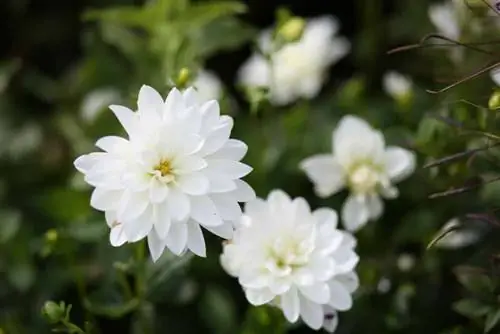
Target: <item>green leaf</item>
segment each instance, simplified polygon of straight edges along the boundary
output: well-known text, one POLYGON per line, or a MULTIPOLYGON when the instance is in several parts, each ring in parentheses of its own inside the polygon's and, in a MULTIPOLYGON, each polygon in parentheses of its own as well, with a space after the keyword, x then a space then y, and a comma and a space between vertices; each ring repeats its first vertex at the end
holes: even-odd
POLYGON ((123 6, 121 7, 117 7, 101 10, 90 10, 84 13, 83 20, 90 21, 97 21, 110 22, 119 24, 130 27, 137 27, 149 30, 153 29, 158 23, 157 18, 158 16, 154 8, 148 7, 143 8, 130 6, 123 6))
POLYGON ((265 306, 254 307, 250 307, 247 312, 243 326, 242 330, 238 332, 244 334, 282 334, 286 333, 286 328, 285 326, 286 322, 280 310, 276 308, 269 306, 265 305, 265 306))
POLYGON ((29 289, 33 285, 35 278, 35 274, 36 276, 35 270, 31 264, 26 262, 19 263, 15 263, 10 266, 7 275, 10 283, 14 286, 20 291, 25 291, 29 289))
POLYGON ((109 318, 116 319, 120 318, 129 313, 133 311, 140 305, 140 301, 134 298, 128 301, 121 303, 120 302, 114 303, 100 303, 94 302, 88 299, 84 299, 84 307, 88 310, 94 314, 104 316, 109 318))
POLYGON ((221 1, 213 1, 215 2, 193 4, 192 6, 181 15, 177 17, 174 24, 183 27, 193 29, 198 29, 221 17, 244 13, 247 9, 246 5, 239 2, 221 1))
POLYGON ((486 305, 479 301, 475 299, 463 299, 453 304, 453 309, 458 313, 466 317, 471 318, 477 318, 486 315, 491 310, 490 306, 486 305))
POLYGON ((199 54, 206 57, 220 51, 225 51, 232 50, 253 39, 257 31, 252 26, 248 25, 233 17, 227 17, 222 19, 214 21, 204 27, 204 29, 198 30, 199 34, 196 40, 199 54))
POLYGON ((93 242, 100 241, 106 235, 108 231, 108 226, 103 222, 100 221, 96 222, 89 222, 75 223, 70 226, 67 230, 68 235, 78 241, 83 242, 93 242))
POLYGON ((486 333, 490 332, 493 328, 497 326, 497 325, 500 320, 500 310, 495 310, 497 311, 492 311, 489 313, 488 314, 486 319, 484 333, 486 333))
POLYGON ((0 213, 0 243, 5 243, 12 239, 16 234, 20 228, 21 216, 19 212, 10 210, 2 210, 0 213))
POLYGON ((473 293, 482 295, 486 296, 490 295, 493 291, 493 284, 490 278, 485 274, 481 271, 470 268, 465 268, 463 269, 456 269, 455 273, 459 282, 468 290, 473 293))

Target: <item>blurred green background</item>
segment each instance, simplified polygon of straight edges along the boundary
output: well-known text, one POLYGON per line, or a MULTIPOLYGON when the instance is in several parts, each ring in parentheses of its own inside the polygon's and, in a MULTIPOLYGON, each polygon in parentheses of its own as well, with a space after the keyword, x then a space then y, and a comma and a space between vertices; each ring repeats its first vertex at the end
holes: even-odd
MULTIPOLYGON (((202 66, 215 72, 224 82, 223 111, 235 117, 233 137, 242 139, 251 147, 245 161, 255 169, 247 179, 261 197, 278 187, 295 196, 304 196, 313 207, 328 206, 339 210, 346 193, 322 200, 314 196, 311 184, 296 166, 307 156, 329 150, 331 132, 339 118, 346 114, 357 114, 384 131, 388 143, 416 150, 421 167, 425 162, 483 144, 484 136, 468 135, 428 115, 439 115, 460 121, 463 126, 494 132, 495 120, 489 109, 456 102, 463 99, 485 106, 494 86, 486 75, 439 96, 424 91, 448 83, 478 68, 489 57, 467 50, 466 64, 451 64, 444 50, 418 50, 388 55, 390 48, 418 42, 423 36, 436 30, 428 19, 429 0, 284 1, 248 0, 245 14, 222 13, 207 21, 175 12, 175 0, 170 1, 174 9, 172 16, 163 18, 166 27, 180 17, 180 30, 166 30, 166 35, 152 37, 140 29, 147 21, 131 27, 116 18, 104 20, 83 19, 87 11, 127 5, 144 6, 142 1, 112 0, 1 0, 0 5, 0 223, 0 333, 49 333, 51 327, 39 312, 47 300, 62 301, 72 305, 71 320, 78 325, 90 320, 96 333, 278 333, 278 329, 267 325, 266 315, 259 309, 250 309, 236 280, 224 273, 219 264, 220 240, 209 234, 207 259, 164 255, 158 264, 137 265, 132 259, 133 246, 113 248, 109 244, 103 215, 91 209, 89 202, 90 191, 71 165, 76 156, 91 151, 94 140, 107 133, 119 133, 118 124, 104 108, 92 121, 82 116, 82 100, 95 89, 112 87, 120 93, 120 103, 133 107, 140 84, 149 84, 166 91, 166 75, 173 79, 183 66, 195 71, 202 66), (352 42, 352 53, 330 68, 329 79, 318 98, 278 108, 265 104, 257 115, 250 113, 249 103, 235 84, 237 70, 250 54, 257 31, 273 24, 279 7, 287 7, 294 15, 310 17, 333 13, 341 23, 340 34, 352 42), (388 70, 397 70, 410 76, 414 82, 412 103, 401 107, 382 90, 381 79, 388 70), (142 270, 147 284, 146 301, 139 304, 123 292, 123 286, 135 283, 135 271, 142 270), (170 50, 163 42, 171 36, 182 36, 189 47, 170 50)), ((491 224, 472 219, 468 227, 482 231, 482 242, 460 249, 425 249, 448 219, 491 209, 500 197, 496 184, 457 196, 431 199, 427 196, 475 177, 496 176, 498 152, 490 151, 472 164, 462 162, 431 169, 418 168, 417 173, 399 186, 401 197, 386 203, 385 215, 358 234, 360 287, 352 310, 341 314, 337 333, 418 333, 482 333, 487 316, 493 327, 498 320, 496 231, 491 224), (458 265, 474 266, 475 270, 456 271, 458 265)), ((311 333, 311 329, 299 325, 286 329, 291 333, 311 333)), ((498 33, 489 29, 485 38, 498 33)))

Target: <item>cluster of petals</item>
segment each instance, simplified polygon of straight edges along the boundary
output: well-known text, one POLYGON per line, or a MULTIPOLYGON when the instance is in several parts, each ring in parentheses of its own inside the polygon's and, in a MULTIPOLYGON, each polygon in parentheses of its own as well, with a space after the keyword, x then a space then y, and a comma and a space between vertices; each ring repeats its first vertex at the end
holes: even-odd
POLYGON ((239 82, 246 87, 265 87, 269 89, 270 101, 276 105, 285 105, 297 99, 302 98, 310 99, 318 94, 325 79, 326 68, 347 54, 350 48, 350 44, 346 39, 335 36, 338 30, 337 20, 331 15, 310 19, 307 23, 300 39, 294 42, 288 43, 278 49, 273 37, 272 29, 264 30, 259 39, 259 47, 261 52, 253 54, 241 68, 239 74, 239 82))
POLYGON ((358 278, 354 270, 359 258, 354 250, 356 242, 353 236, 346 232, 337 229, 337 213, 331 209, 321 208, 312 212, 306 201, 302 198, 291 199, 288 195, 279 190, 273 190, 266 200, 259 199, 246 203, 244 213, 236 228, 233 239, 225 243, 221 260, 222 265, 230 275, 237 277, 244 290, 247 299, 253 305, 270 304, 281 308, 288 321, 294 323, 300 318, 311 328, 316 329, 325 328, 333 333, 337 322, 337 311, 345 311, 352 307, 352 293, 358 288, 358 278))
POLYGON ((233 125, 232 117, 220 114, 219 106, 216 100, 205 102, 199 98, 193 87, 181 92, 174 88, 164 100, 158 92, 145 84, 140 90, 136 112, 123 106, 111 105, 111 109, 125 130, 127 137, 107 136, 99 139, 95 145, 103 151, 83 155, 75 160, 75 167, 84 174, 85 181, 95 188, 91 197, 91 206, 105 213, 109 228, 111 245, 119 246, 126 242, 136 242, 146 237, 153 260, 157 260, 166 247, 176 254, 180 254, 188 249, 200 256, 205 256, 205 244, 201 227, 224 238, 231 238, 233 230, 233 221, 238 220, 241 214, 239 203, 253 199, 255 195, 251 187, 240 179, 251 171, 250 167, 240 161, 247 152, 247 146, 241 141, 229 138, 233 125))
POLYGON ((381 197, 390 199, 398 197, 398 190, 393 184, 402 180, 410 175, 415 170, 416 158, 414 153, 401 147, 391 146, 386 146, 383 134, 379 131, 374 129, 365 121, 357 117, 349 115, 341 119, 332 136, 332 153, 315 155, 301 162, 300 167, 314 184, 316 194, 321 197, 328 197, 347 187, 350 193, 342 208, 341 216, 346 229, 350 231, 357 231, 369 221, 378 219, 383 212, 383 203, 381 197))

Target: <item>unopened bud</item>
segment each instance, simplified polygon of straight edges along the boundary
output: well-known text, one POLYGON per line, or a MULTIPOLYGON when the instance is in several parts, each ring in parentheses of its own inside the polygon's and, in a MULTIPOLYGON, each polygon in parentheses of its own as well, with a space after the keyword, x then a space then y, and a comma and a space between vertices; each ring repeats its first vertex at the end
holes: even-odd
POLYGON ((45 234, 45 238, 47 242, 51 243, 55 243, 56 242, 58 238, 58 234, 57 230, 53 229, 49 229, 45 234))
POLYGON ((177 88, 182 89, 186 88, 190 80, 191 76, 190 72, 188 68, 182 68, 179 72, 175 83, 177 87, 177 88))
POLYGON ((47 301, 42 308, 42 314, 48 321, 52 323, 56 323, 60 321, 64 318, 65 314, 65 307, 64 303, 58 304, 52 301, 47 301))
POLYGON ((292 17, 278 29, 278 36, 282 38, 285 42, 292 42, 296 41, 301 38, 306 23, 304 19, 299 17, 292 17))
POLYGON ((488 103, 488 106, 490 110, 495 110, 500 108, 500 90, 496 90, 491 96, 488 103))

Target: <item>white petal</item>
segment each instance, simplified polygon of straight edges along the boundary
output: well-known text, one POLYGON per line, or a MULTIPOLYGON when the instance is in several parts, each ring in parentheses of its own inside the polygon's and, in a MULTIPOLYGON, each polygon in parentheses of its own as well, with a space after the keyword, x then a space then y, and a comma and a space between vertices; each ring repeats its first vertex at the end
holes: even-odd
POLYGON ((105 211, 105 219, 108 226, 109 227, 111 228, 117 224, 117 219, 116 212, 114 211, 105 211))
POLYGON ((338 218, 337 212, 332 209, 326 208, 319 208, 313 212, 313 216, 316 218, 317 224, 321 226, 322 225, 326 224, 327 225, 331 228, 337 228, 338 218))
POLYGON ((328 306, 323 306, 324 312, 324 318, 323 327, 326 331, 330 333, 334 333, 338 325, 338 317, 339 319, 337 312, 332 308, 328 306))
POLYGON ((167 185, 160 181, 155 177, 153 177, 150 182, 149 193, 149 197, 151 202, 154 203, 160 203, 164 201, 167 196, 169 192, 169 189, 167 185))
POLYGON ((189 214, 190 208, 190 198, 185 194, 176 188, 172 188, 170 191, 167 202, 171 216, 174 220, 181 221, 186 219, 189 214))
POLYGON ((135 242, 140 240, 150 233, 153 227, 153 222, 150 211, 153 209, 147 209, 140 217, 135 220, 129 221, 125 221, 122 223, 127 239, 131 242, 135 242))
POLYGON ((123 151, 127 146, 129 142, 125 139, 121 137, 115 136, 106 136, 101 138, 97 141, 95 145, 105 151, 111 153, 119 153, 123 151))
POLYGON ((131 110, 130 109, 123 106, 115 105, 110 105, 109 107, 112 111, 129 136, 131 135, 137 125, 137 115, 131 110))
POLYGON ((179 255, 186 249, 187 244, 188 232, 186 223, 175 223, 171 225, 170 230, 167 236, 166 241, 166 245, 174 254, 179 255))
POLYGON ((165 101, 163 115, 166 120, 172 119, 177 117, 180 111, 184 111, 186 107, 183 96, 177 88, 173 88, 169 93, 165 101))
POLYGON ((216 209, 219 213, 222 219, 227 220, 236 220, 240 218, 242 211, 239 204, 234 198, 227 194, 211 194, 210 197, 213 201, 216 207, 216 209))
POLYGON ((203 173, 208 177, 210 186, 210 191, 213 193, 225 193, 232 192, 237 190, 237 186, 236 182, 237 180, 232 180, 221 174, 212 173, 204 169, 203 173))
POLYGON ((233 225, 229 222, 225 222, 221 225, 215 226, 204 226, 205 229, 214 234, 224 239, 225 239, 229 240, 233 238, 233 234, 234 230, 233 225))
POLYGON ((163 107, 164 102, 161 96, 156 90, 149 86, 143 85, 139 92, 138 99, 138 103, 137 101, 139 111, 141 114, 141 116, 144 115, 155 114, 154 118, 159 118, 159 114, 163 107))
POLYGON ((247 154, 248 146, 244 142, 237 140, 233 139, 229 139, 219 150, 210 156, 210 158, 219 159, 227 159, 232 160, 239 161, 247 154))
POLYGON ((192 196, 191 199, 191 217, 202 225, 207 226, 216 226, 224 224, 212 200, 207 196, 192 196))
POLYGON ((385 162, 389 178, 394 182, 398 182, 402 180, 407 177, 414 172, 416 165, 416 158, 414 153, 399 147, 387 147, 385 154, 385 162))
POLYGON ((339 282, 351 293, 352 293, 358 289, 359 285, 359 280, 358 275, 354 272, 349 272, 349 273, 335 276, 337 277, 334 278, 339 282))
POLYGON ((160 239, 165 239, 168 233, 171 226, 171 218, 169 208, 166 203, 162 203, 155 206, 155 218, 154 227, 160 239))
POLYGON ((366 199, 366 204, 367 204, 371 220, 376 220, 382 215, 383 211, 383 203, 378 194, 372 194, 372 195, 368 195, 366 199))
POLYGON ((225 176, 233 180, 241 178, 245 176, 251 172, 252 168, 249 166, 240 162, 231 160, 212 159, 207 160, 208 164, 207 168, 213 173, 217 173, 225 176))
POLYGON ((498 86, 500 86, 500 67, 497 67, 491 71, 490 72, 490 76, 494 83, 498 86))
POLYGON ((203 116, 203 124, 202 133, 206 135, 208 133, 219 125, 220 117, 220 107, 217 101, 211 100, 213 101, 208 101, 201 106, 200 111, 203 116))
POLYGON ((343 168, 335 159, 332 155, 316 155, 302 161, 300 167, 314 184, 317 195, 321 197, 327 197, 341 190, 345 185, 345 177, 343 168))
POLYGON ((84 155, 83 155, 79 157, 74 161, 74 165, 77 170, 82 173, 86 174, 89 170, 93 168, 95 164, 99 161, 99 157, 100 158, 107 155, 103 152, 96 152, 84 155))
POLYGON ((92 193, 90 203, 92 207, 96 209, 101 211, 112 210, 116 210, 120 203, 121 197, 123 192, 121 191, 106 190, 101 188, 95 188, 92 193))
POLYGON ((332 255, 335 261, 335 272, 338 274, 342 274, 347 273, 353 271, 359 260, 359 256, 352 250, 345 248, 341 248, 332 255))
POLYGON ((250 304, 255 305, 253 306, 258 306, 269 303, 275 296, 269 289, 245 289, 245 293, 246 297, 250 304))
POLYGON ((281 296, 281 307, 285 316, 289 322, 293 323, 297 321, 299 316, 300 310, 300 305, 299 296, 296 289, 292 288, 286 293, 281 296))
POLYGON ((237 188, 233 191, 231 192, 231 196, 232 196, 239 202, 248 202, 253 200, 257 197, 256 196, 255 192, 252 187, 242 180, 234 180, 234 184, 235 183, 237 188))
POLYGON ((127 242, 127 237, 123 231, 123 227, 119 224, 111 228, 110 233, 110 244, 115 247, 118 247, 122 245, 127 242))
POLYGON ((349 195, 347 199, 342 208, 342 220, 345 227, 348 231, 354 232, 358 230, 364 226, 368 222, 370 215, 369 209, 365 199, 362 197, 354 195, 349 195))
POLYGON ((190 195, 201 195, 206 194, 209 189, 209 180, 205 175, 200 172, 196 172, 185 175, 179 175, 176 179, 177 184, 182 191, 190 195))
POLYGON ((180 175, 187 174, 193 172, 198 171, 207 167, 207 163, 205 159, 195 156, 185 156, 175 161, 172 167, 175 174, 180 175))
POLYGON ((233 119, 230 117, 225 115, 220 118, 224 119, 224 123, 217 128, 208 135, 202 148, 200 152, 205 155, 213 154, 224 145, 229 138, 233 125, 233 119))
POLYGON ((314 302, 315 303, 322 304, 326 304, 329 300, 330 295, 330 291, 328 285, 325 283, 318 283, 313 285, 307 286, 301 286, 299 290, 306 298, 314 302))
POLYGON ((155 262, 159 259, 163 252, 165 248, 165 241, 160 239, 158 235, 157 235, 155 231, 151 231, 148 235, 148 245, 150 253, 151 256, 153 261, 155 262))
POLYGON ((187 245, 190 250, 195 254, 201 257, 206 257, 206 249, 204 237, 199 224, 191 220, 187 221, 188 238, 187 245))
POLYGON ((300 313, 301 317, 306 324, 311 328, 315 330, 319 330, 323 324, 324 317, 323 308, 322 306, 311 301, 305 298, 301 298, 300 305, 300 313))
POLYGON ((340 283, 335 281, 329 282, 330 294, 331 298, 329 304, 336 309, 342 311, 349 310, 352 306, 352 298, 350 294, 346 288, 340 283))
POLYGON ((117 216, 120 221, 131 220, 135 219, 141 215, 145 211, 148 206, 148 193, 132 193, 128 191, 124 192, 117 210, 117 216))
POLYGON ((149 188, 151 180, 151 177, 145 173, 137 172, 133 172, 129 173, 125 173, 121 178, 121 180, 124 186, 130 190, 135 192, 139 192, 144 191, 149 188))

